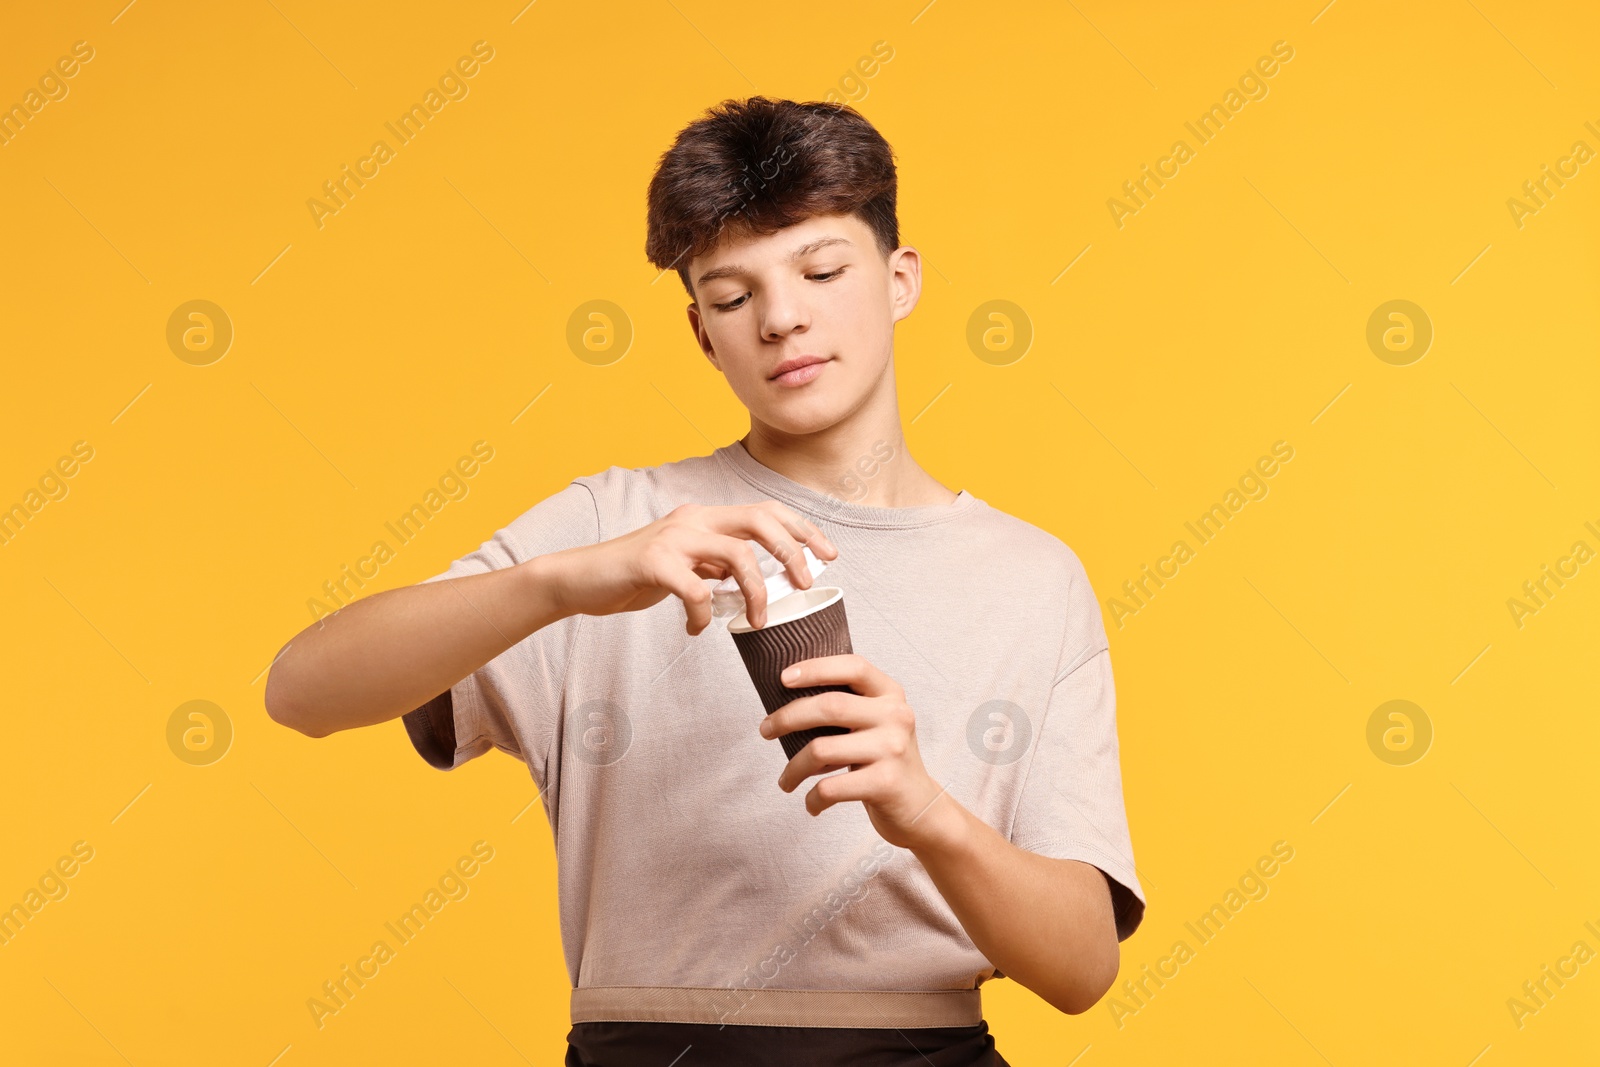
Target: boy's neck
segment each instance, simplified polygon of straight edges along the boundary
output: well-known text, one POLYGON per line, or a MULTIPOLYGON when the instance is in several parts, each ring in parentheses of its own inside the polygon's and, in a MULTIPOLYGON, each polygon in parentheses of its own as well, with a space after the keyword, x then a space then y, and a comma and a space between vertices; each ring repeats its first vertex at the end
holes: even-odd
POLYGON ((816 434, 790 435, 752 419, 750 432, 740 440, 752 458, 775 472, 816 491, 853 504, 892 508, 953 504, 958 494, 941 484, 918 465, 909 452, 897 417, 873 425, 842 423, 816 434))

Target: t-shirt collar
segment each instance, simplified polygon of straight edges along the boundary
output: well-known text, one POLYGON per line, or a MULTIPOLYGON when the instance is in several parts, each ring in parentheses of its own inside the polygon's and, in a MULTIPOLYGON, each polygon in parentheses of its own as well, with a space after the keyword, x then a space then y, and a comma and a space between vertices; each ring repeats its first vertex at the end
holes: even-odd
POLYGON ((779 500, 816 519, 853 526, 873 528, 904 528, 926 526, 950 521, 970 512, 981 502, 965 489, 960 490, 957 499, 951 503, 902 507, 888 507, 864 505, 836 496, 820 492, 766 467, 749 454, 742 441, 737 440, 716 449, 713 454, 736 474, 768 496, 779 500))

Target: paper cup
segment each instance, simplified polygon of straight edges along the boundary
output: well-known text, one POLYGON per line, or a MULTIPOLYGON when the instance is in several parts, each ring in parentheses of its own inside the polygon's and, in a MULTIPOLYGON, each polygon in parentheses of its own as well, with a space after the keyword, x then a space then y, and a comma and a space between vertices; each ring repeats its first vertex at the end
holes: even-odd
MULTIPOLYGON (((854 692, 846 685, 791 687, 782 684, 780 673, 794 663, 813 658, 854 652, 850 640, 841 587, 817 586, 792 593, 768 605, 766 625, 752 629, 743 610, 727 626, 768 715, 800 697, 832 691, 854 692)), ((850 732, 847 727, 823 726, 784 734, 779 738, 788 759, 792 759, 813 737, 850 732)))

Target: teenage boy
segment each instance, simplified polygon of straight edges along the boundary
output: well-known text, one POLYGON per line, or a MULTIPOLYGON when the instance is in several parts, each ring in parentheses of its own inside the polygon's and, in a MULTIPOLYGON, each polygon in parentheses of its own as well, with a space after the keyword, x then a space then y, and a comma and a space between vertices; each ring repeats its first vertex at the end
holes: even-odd
POLYGON ((1065 1013, 1082 1013, 1106 992, 1145 909, 1124 809, 1107 634, 1082 564, 1058 538, 928 474, 907 451, 897 401, 892 332, 920 298, 920 254, 899 244, 893 151, 873 127, 850 107, 757 98, 723 103, 681 131, 649 184, 647 258, 687 287, 689 325, 700 348, 751 415, 748 434, 703 456, 574 478, 433 579, 359 600, 297 635, 272 668, 265 699, 271 717, 312 737, 400 718, 422 757, 449 770, 496 747, 528 764, 556 841, 563 946, 573 987, 567 1065, 768 1063, 1003 1064, 981 1014, 980 983, 1010 976, 1065 1013), (802 544, 827 563, 826 584, 844 588, 854 653, 800 662, 786 684, 850 688, 797 699, 767 717, 724 622, 712 618, 710 588, 732 575, 757 626, 767 618, 756 544, 809 588, 802 544), (777 736, 822 724, 846 727, 785 760, 777 736))

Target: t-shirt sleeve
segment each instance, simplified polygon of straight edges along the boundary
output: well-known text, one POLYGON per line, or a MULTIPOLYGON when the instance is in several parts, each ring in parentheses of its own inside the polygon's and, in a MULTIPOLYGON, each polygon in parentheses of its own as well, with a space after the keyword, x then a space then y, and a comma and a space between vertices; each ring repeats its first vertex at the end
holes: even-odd
POLYGON ((1128 939, 1143 919, 1145 898, 1136 874, 1122 788, 1115 710, 1115 692, 1108 647, 1090 645, 1053 685, 1022 790, 1010 840, 1020 848, 1053 858, 1074 859, 1093 865, 1106 876, 1111 892, 1118 942, 1128 939))
MULTIPOLYGON (((496 748, 529 764, 542 789, 545 759, 553 741, 570 647, 582 616, 572 615, 541 628, 401 718, 413 746, 428 764, 446 771, 496 748)), ((576 481, 530 508, 472 552, 452 562, 448 569, 423 581, 427 583, 455 579, 515 565, 537 556, 597 542, 601 537, 594 493, 580 481, 576 481)))

